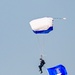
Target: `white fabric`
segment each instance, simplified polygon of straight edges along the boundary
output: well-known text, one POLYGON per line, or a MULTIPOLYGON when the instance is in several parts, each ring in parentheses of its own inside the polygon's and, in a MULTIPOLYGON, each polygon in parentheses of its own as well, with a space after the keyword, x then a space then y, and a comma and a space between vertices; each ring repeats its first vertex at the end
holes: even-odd
POLYGON ((41 18, 33 20, 30 22, 30 27, 31 25, 32 30, 38 31, 42 30, 46 30, 50 27, 52 26, 52 22, 53 18, 47 17, 43 17, 45 18, 41 18))

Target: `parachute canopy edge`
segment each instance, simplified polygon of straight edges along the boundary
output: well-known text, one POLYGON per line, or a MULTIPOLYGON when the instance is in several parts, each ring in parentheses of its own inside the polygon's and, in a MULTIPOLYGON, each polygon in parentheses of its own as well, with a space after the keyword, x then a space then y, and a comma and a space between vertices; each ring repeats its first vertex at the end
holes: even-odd
POLYGON ((53 23, 52 25, 53 18, 49 17, 45 17, 43 18, 35 19, 31 21, 30 20, 30 25, 32 29, 35 34, 44 34, 48 33, 53 30, 53 23))

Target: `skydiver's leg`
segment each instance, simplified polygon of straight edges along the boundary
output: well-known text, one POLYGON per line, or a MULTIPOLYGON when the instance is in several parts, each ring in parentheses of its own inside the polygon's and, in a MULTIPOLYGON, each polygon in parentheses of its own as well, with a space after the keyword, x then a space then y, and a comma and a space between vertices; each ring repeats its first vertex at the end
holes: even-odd
POLYGON ((43 73, 42 68, 41 66, 41 73, 43 73))
POLYGON ((41 66, 39 64, 38 68, 39 66, 39 71, 41 71, 41 66))
POLYGON ((43 73, 42 69, 42 65, 39 65, 39 72, 40 70, 42 74, 43 73))

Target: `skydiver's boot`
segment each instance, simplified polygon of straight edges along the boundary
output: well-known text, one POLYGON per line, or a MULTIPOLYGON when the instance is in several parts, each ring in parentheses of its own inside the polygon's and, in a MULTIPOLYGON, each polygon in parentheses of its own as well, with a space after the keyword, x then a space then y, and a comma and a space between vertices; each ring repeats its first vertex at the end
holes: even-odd
POLYGON ((41 71, 41 75, 43 73, 42 69, 41 71))

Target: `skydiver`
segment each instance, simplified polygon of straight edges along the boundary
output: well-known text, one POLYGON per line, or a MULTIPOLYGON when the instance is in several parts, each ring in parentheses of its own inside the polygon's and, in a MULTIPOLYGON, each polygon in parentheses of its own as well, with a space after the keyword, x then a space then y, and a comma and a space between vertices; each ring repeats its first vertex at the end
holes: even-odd
POLYGON ((40 70, 42 74, 43 73, 42 68, 44 66, 45 62, 41 57, 40 59, 40 65, 38 66, 39 68, 39 72, 40 70))

